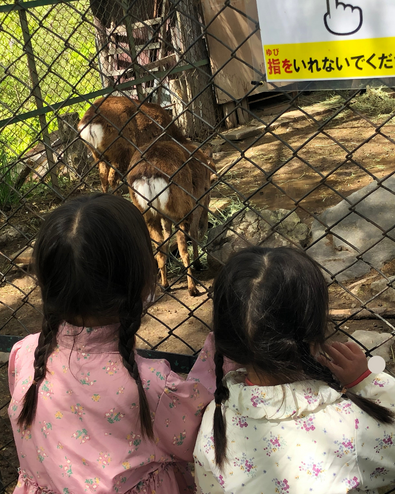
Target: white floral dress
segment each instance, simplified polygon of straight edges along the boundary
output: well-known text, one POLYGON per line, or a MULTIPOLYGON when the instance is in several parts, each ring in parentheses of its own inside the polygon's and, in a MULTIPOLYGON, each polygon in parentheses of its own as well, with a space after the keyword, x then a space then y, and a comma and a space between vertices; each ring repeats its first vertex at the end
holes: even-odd
MULTIPOLYGON (((395 425, 380 424, 347 399, 323 382, 313 380, 269 387, 245 385, 245 371, 241 370, 227 374, 226 379, 230 392, 230 399, 222 406, 225 413, 228 447, 227 462, 221 472, 214 463, 213 426, 214 402, 210 403, 205 412, 194 451, 196 478, 199 494, 237 494, 241 493, 256 494, 334 494, 364 492, 376 493, 379 487, 395 485, 395 425)), ((383 373, 376 375, 371 375, 351 390, 395 411, 395 378, 383 373)))

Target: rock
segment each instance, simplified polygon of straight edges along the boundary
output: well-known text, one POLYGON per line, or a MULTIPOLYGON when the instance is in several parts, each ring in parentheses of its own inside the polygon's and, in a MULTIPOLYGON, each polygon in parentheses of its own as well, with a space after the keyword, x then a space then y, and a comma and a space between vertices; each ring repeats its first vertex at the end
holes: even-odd
POLYGON ((26 227, 23 225, 19 225, 15 227, 12 226, 5 228, 1 231, 0 238, 0 247, 6 245, 10 242, 24 238, 26 238, 25 234, 27 231, 26 227))
POLYGON ((238 141, 253 137, 263 133, 263 130, 264 126, 260 127, 252 126, 242 126, 244 127, 227 132, 223 134, 228 140, 234 141, 238 141))
MULTIPOLYGON (((389 282, 395 282, 395 278, 394 276, 389 278, 389 281, 384 278, 374 282, 369 286, 373 295, 378 293, 385 289, 387 290, 379 296, 380 300, 383 300, 395 303, 395 289, 388 286, 389 282)), ((393 285, 395 288, 395 283, 393 285)))
POLYGON ((206 249, 208 254, 208 264, 213 269, 217 269, 228 260, 230 256, 244 248, 253 245, 261 245, 267 247, 292 246, 298 245, 305 246, 309 236, 309 229, 307 225, 303 223, 295 212, 290 213, 288 210, 280 209, 272 211, 266 210, 261 211, 259 215, 250 210, 246 210, 236 213, 224 224, 214 228, 209 231, 206 249), (281 219, 287 216, 284 220, 281 219))
POLYGON ((0 352, 0 364, 4 364, 8 362, 9 358, 9 353, 7 352, 0 352))
POLYGON ((352 194, 335 206, 324 211, 312 225, 312 243, 318 241, 308 249, 307 253, 329 272, 327 278, 335 277, 339 281, 345 281, 362 276, 371 270, 371 266, 379 270, 384 263, 395 258, 395 224, 394 220, 395 200, 395 177, 391 177, 383 182, 386 189, 377 186, 376 181, 352 194), (371 246, 371 248, 358 259, 359 252, 363 252, 371 246), (387 238, 383 236, 383 231, 388 231, 387 238))
MULTIPOLYGON (((351 334, 355 340, 360 343, 369 350, 379 345, 384 342, 387 342, 372 352, 372 356, 381 356, 387 362, 389 362, 391 355, 391 348, 394 343, 394 339, 390 333, 380 333, 373 331, 358 330, 351 334)), ((354 341, 350 337, 348 341, 354 341)))

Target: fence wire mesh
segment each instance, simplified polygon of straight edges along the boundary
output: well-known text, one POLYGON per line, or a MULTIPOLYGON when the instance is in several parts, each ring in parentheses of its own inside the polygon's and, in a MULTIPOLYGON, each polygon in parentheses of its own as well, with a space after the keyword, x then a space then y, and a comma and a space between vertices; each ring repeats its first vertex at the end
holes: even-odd
POLYGON ((165 231, 150 227, 155 252, 166 252, 168 244, 167 275, 162 270, 155 301, 145 316, 138 336, 140 349, 192 356, 197 355, 211 324, 211 286, 216 273, 233 252, 249 244, 273 246, 290 245, 304 249, 321 264, 328 282, 330 297, 330 338, 346 341, 348 337, 360 343, 369 356, 378 352, 387 360, 387 371, 393 373, 395 366, 393 350, 395 285, 394 160, 395 151, 394 92, 390 79, 379 82, 380 87, 363 87, 353 83, 329 92, 295 91, 283 86, 281 92, 264 93, 250 81, 262 79, 263 59, 256 12, 241 1, 213 5, 205 0, 107 0, 39 0, 28 2, 4 2, 0 8, 0 177, 0 428, 0 492, 12 492, 16 481, 18 463, 8 419, 7 356, 12 341, 41 329, 41 298, 29 265, 36 233, 48 213, 70 197, 102 190, 131 197, 149 219, 152 209, 160 213, 160 194, 147 201, 136 185, 140 166, 152 166, 166 181, 165 191, 188 202, 189 208, 164 214, 165 231), (153 150, 166 148, 182 158, 155 161, 153 150), (182 172, 199 173, 199 187, 194 188, 182 172), (177 243, 177 231, 185 232, 190 245, 177 243), (77 124, 85 114, 84 128, 77 124))

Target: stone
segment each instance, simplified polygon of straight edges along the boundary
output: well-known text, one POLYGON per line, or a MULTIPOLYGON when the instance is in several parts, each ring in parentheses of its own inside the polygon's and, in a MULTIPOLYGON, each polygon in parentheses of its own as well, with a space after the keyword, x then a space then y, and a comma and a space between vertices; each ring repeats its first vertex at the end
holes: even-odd
POLYGON ((260 127, 252 126, 243 126, 242 128, 236 129, 233 130, 223 134, 226 138, 227 139, 233 141, 238 141, 253 137, 263 133, 263 130, 264 126, 260 127))
POLYGON ((7 352, 0 352, 0 364, 4 364, 8 362, 9 358, 9 353, 7 352))
POLYGON ((388 283, 393 282, 393 286, 395 287, 395 278, 394 276, 387 279, 383 278, 377 281, 373 282, 370 286, 371 291, 373 295, 380 293, 382 290, 387 289, 378 297, 383 300, 390 302, 395 303, 395 289, 388 286, 388 283))
MULTIPOLYGON (((392 355, 391 348, 395 341, 393 336, 389 333, 379 333, 375 331, 358 330, 351 334, 355 340, 361 344, 360 346, 365 350, 362 345, 369 350, 381 344, 381 346, 372 352, 371 351, 372 356, 381 356, 387 362, 389 362, 392 355)), ((350 337, 348 341, 354 341, 350 337)))
POLYGON ((297 214, 284 209, 274 210, 275 211, 266 210, 260 211, 258 214, 251 210, 246 210, 236 213, 224 224, 214 228, 209 231, 206 248, 209 267, 216 270, 220 268, 231 256, 242 249, 252 245, 261 245, 267 247, 292 246, 297 246, 304 247, 308 240, 310 232, 308 226, 302 222, 297 214))
POLYGON ((373 268, 380 269, 384 263, 395 258, 395 223, 394 219, 395 201, 395 177, 391 177, 383 182, 385 188, 379 187, 375 180, 367 186, 352 194, 335 206, 324 211, 313 223, 311 233, 311 243, 317 242, 307 249, 307 253, 312 257, 327 271, 326 276, 329 280, 332 276, 342 282, 357 278, 366 274, 373 268), (370 247, 368 251, 362 254, 358 260, 357 256, 370 247), (387 232, 387 237, 383 236, 383 231, 387 232))
POLYGON ((25 232, 26 233, 27 232, 27 228, 23 225, 18 225, 14 227, 12 226, 2 229, 0 236, 0 248, 4 245, 6 245, 10 242, 25 238, 26 238, 25 232))

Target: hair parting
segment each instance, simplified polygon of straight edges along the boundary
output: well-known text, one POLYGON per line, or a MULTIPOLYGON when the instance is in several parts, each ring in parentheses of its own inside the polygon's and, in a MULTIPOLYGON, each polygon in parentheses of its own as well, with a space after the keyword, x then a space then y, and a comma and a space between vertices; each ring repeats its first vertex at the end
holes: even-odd
POLYGON ((18 426, 30 426, 34 419, 37 407, 39 388, 47 373, 47 360, 56 347, 58 330, 62 322, 83 321, 93 316, 98 320, 114 319, 120 322, 118 347, 124 365, 137 384, 140 407, 139 413, 142 430, 149 438, 153 437, 152 425, 148 403, 140 377, 134 351, 136 333, 140 327, 144 301, 152 295, 155 284, 156 270, 149 234, 144 220, 138 209, 130 202, 120 197, 107 194, 96 194, 89 196, 80 196, 63 204, 49 215, 41 228, 34 247, 34 269, 42 294, 44 318, 34 357, 34 374, 32 383, 26 393, 18 420, 18 426))
MULTIPOLYGON (((217 387, 215 394, 215 405, 221 405, 230 395, 223 378, 222 364, 225 357, 244 366, 252 367, 257 374, 268 375, 283 383, 309 379, 321 380, 350 400, 370 416, 382 423, 393 423, 395 419, 394 412, 343 388, 328 369, 315 360, 310 349, 312 344, 324 344, 326 337, 329 301, 327 285, 318 264, 301 250, 284 247, 276 248, 250 247, 235 254, 222 269, 214 282, 214 296, 213 327, 216 351, 215 364, 217 387)), ((216 464, 221 467, 226 459, 226 425, 222 406, 216 406, 213 421, 216 464)))

